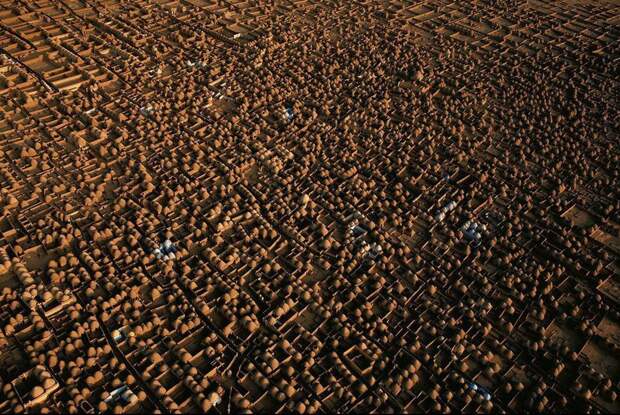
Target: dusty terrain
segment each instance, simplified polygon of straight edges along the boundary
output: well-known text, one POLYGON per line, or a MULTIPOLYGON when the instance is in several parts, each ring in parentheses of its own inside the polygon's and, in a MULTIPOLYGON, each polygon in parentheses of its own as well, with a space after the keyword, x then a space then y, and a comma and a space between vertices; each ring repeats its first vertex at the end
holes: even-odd
POLYGON ((620 117, 620 1, 271 0, 0 0, 0 413, 258 412, 341 413, 348 412, 620 412, 620 117))

